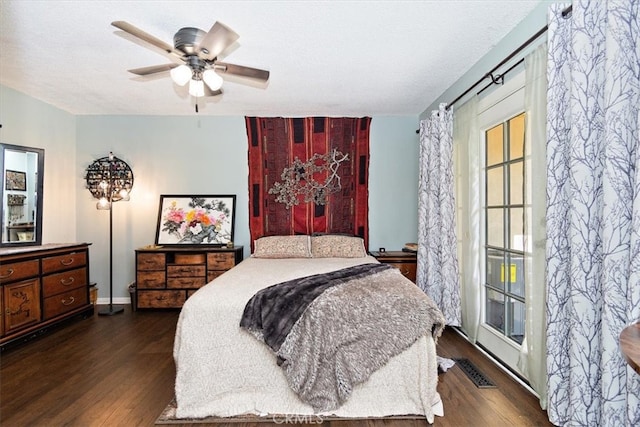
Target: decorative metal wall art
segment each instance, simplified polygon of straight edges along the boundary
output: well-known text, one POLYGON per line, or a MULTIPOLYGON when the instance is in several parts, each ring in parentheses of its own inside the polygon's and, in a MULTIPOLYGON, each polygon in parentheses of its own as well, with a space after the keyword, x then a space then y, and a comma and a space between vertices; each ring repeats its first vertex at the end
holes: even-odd
POLYGON ((300 203, 300 195, 304 202, 312 202, 318 205, 325 205, 329 194, 341 191, 341 182, 338 170, 341 163, 349 159, 348 155, 335 149, 323 155, 316 153, 306 163, 295 157, 292 165, 284 169, 281 176, 283 182, 277 182, 269 189, 268 193, 276 195, 276 201, 284 204, 289 208, 300 203), (327 175, 323 182, 319 182, 315 177, 327 175))

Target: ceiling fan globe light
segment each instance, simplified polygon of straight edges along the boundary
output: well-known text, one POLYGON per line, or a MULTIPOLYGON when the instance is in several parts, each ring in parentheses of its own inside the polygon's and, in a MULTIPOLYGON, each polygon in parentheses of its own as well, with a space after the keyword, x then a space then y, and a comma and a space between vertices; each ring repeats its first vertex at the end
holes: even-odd
POLYGON ((203 97, 204 95, 204 84, 202 80, 193 80, 193 78, 190 82, 189 87, 189 94, 195 97, 203 97))
POLYGON ((192 75, 192 71, 189 66, 183 64, 170 70, 170 74, 173 81, 178 85, 183 86, 191 79, 192 75))
POLYGON ((223 81, 222 77, 221 77, 213 70, 209 69, 204 71, 202 78, 209 88, 213 91, 217 91, 222 87, 223 81))

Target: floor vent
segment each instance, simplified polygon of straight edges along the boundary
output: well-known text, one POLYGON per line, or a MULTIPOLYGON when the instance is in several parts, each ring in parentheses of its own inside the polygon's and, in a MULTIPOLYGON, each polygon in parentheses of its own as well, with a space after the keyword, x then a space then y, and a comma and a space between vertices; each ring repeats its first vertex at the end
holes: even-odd
POLYGON ((480 371, 478 369, 475 365, 465 358, 455 358, 453 359, 456 363, 475 385, 479 388, 496 388, 495 384, 480 371))

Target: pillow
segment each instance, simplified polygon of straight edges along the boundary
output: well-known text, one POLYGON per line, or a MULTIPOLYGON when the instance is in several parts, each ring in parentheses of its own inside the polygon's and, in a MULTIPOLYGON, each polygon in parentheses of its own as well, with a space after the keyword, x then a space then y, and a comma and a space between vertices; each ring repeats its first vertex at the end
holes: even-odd
POLYGON ((311 258, 310 240, 310 236, 306 235, 292 235, 290 236, 268 236, 257 239, 254 243, 254 251, 253 256, 257 258, 311 258))
POLYGON ((368 256, 364 246, 364 240, 360 237, 340 235, 321 235, 311 237, 311 248, 312 256, 318 258, 327 258, 331 257, 342 258, 358 258, 368 256))

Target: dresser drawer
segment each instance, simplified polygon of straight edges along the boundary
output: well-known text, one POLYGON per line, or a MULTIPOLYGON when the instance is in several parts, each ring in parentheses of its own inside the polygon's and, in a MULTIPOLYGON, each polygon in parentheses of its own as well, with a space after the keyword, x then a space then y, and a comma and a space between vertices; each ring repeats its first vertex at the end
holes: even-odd
POLYGON ((4 264, 0 264, 0 283, 6 283, 22 279, 38 276, 39 274, 39 260, 31 260, 27 261, 16 262, 4 264))
POLYGON ((223 253, 207 253, 207 263, 208 269, 213 270, 227 270, 233 268, 235 265, 235 252, 225 252, 223 253))
POLYGON ((207 276, 207 282, 210 282, 227 271, 228 270, 209 270, 207 276))
POLYGON ((416 273, 417 265, 414 263, 397 263, 391 262, 387 264, 400 270, 403 275, 415 283, 416 279, 416 273))
POLYGON ((167 279, 167 288, 188 288, 192 289, 195 288, 199 288, 205 285, 206 283, 205 277, 174 277, 167 279))
POLYGON ((87 287, 82 288, 78 288, 64 293, 49 297, 44 299, 44 318, 45 320, 53 318, 68 312, 85 305, 88 303, 87 287))
POLYGON ((164 270, 160 271, 138 271, 136 277, 136 286, 139 288, 164 288, 166 284, 165 271, 164 270))
POLYGON ((146 290, 137 292, 137 308, 181 308, 186 299, 186 290, 146 290))
POLYGON ((206 261, 204 253, 190 254, 180 254, 176 253, 174 258, 175 264, 204 264, 206 261))
POLYGON ((43 277, 43 296, 46 297, 68 291, 76 288, 88 285, 86 277, 87 277, 86 268, 82 268, 54 274, 43 277))
POLYGON ((66 254, 43 258, 42 261, 42 274, 46 274, 72 268, 82 267, 86 265, 86 252, 71 252, 66 254))
POLYGON ((168 265, 167 268, 167 277, 206 277, 206 270, 204 265, 168 265))
POLYGON ((166 258, 164 253, 138 253, 137 258, 137 270, 164 270, 166 263, 166 258))

